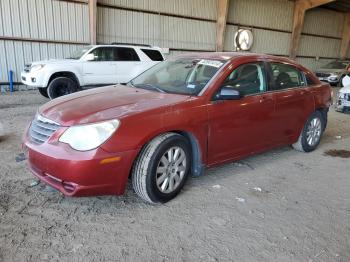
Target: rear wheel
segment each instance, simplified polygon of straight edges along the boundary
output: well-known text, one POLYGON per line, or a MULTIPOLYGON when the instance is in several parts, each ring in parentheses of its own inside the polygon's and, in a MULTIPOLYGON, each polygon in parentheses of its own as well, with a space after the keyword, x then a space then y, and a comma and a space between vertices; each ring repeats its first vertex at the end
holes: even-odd
POLYGON ((47 98, 49 98, 47 91, 47 90, 46 86, 45 88, 38 88, 39 93, 43 96, 47 98))
POLYGON ((325 121, 323 116, 322 115, 319 111, 316 111, 309 117, 304 126, 299 137, 297 142, 292 145, 295 150, 306 152, 310 152, 314 150, 315 150, 319 143, 324 130, 325 125, 325 121))
POLYGON ((54 99, 58 97, 70 94, 75 92, 78 91, 78 85, 75 81, 70 78, 66 77, 59 77, 54 79, 53 79, 50 83, 47 89, 47 92, 50 99, 54 99))
POLYGON ((175 197, 182 189, 187 179, 191 165, 190 148, 189 144, 183 136, 175 133, 167 133, 157 137, 148 143, 142 150, 134 165, 132 173, 132 182, 135 192, 144 200, 151 203, 166 202, 175 197))

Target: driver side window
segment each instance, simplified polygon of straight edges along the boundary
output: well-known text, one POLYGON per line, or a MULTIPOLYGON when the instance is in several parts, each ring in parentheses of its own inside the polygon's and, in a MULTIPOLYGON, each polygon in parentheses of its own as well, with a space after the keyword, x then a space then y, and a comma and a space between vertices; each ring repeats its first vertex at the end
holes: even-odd
POLYGON ((112 47, 100 47, 96 48, 89 53, 92 53, 94 56, 94 60, 92 61, 97 61, 101 62, 108 61, 115 61, 114 50, 114 48, 112 47))
POLYGON ((222 85, 223 86, 237 90, 244 96, 249 95, 261 93, 266 91, 266 87, 265 74, 264 64, 260 62, 256 63, 250 63, 241 65, 234 69, 230 75, 226 78, 222 85))

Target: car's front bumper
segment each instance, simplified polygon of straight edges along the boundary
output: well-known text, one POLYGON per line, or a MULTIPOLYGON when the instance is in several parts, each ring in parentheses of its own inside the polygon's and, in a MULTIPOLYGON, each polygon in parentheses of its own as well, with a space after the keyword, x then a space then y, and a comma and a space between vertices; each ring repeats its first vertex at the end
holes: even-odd
MULTIPOLYGON (((343 98, 338 97, 336 105, 336 111, 338 111, 343 112, 350 111, 350 100, 343 98)), ((350 98, 350 95, 349 96, 350 98)))
POLYGON ((32 72, 21 71, 21 82, 28 86, 41 88, 39 87, 46 87, 47 85, 47 80, 45 74, 42 73, 42 71, 32 73, 32 72))
POLYGON ((25 136, 25 140, 23 146, 27 155, 29 167, 32 173, 43 182, 48 184, 68 196, 116 195, 123 194, 133 162, 138 152, 137 150, 132 150, 124 152, 110 153, 100 148, 85 152, 80 152, 72 149, 69 145, 57 142, 56 143, 46 142, 40 145, 31 142, 29 137, 25 136))

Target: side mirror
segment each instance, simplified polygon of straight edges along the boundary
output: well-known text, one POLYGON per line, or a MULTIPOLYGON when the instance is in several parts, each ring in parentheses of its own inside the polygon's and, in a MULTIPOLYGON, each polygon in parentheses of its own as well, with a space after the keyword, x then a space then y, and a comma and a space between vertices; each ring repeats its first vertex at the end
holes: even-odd
POLYGON ((90 53, 86 55, 85 58, 86 61, 92 61, 96 58, 95 57, 93 53, 90 53))
POLYGON ((237 100, 241 98, 242 96, 239 90, 234 89, 230 86, 223 86, 215 96, 215 100, 237 100))

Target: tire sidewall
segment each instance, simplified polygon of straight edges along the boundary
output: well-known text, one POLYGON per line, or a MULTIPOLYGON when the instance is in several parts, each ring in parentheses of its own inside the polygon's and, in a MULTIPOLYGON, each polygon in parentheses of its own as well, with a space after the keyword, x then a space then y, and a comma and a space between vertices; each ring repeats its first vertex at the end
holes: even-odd
POLYGON ((337 82, 337 87, 343 87, 343 83, 342 82, 345 76, 344 74, 343 76, 341 76, 338 83, 337 82))
POLYGON ((76 92, 78 88, 77 89, 77 84, 72 79, 65 77, 60 77, 53 79, 50 83, 47 89, 48 96, 51 100, 56 98, 60 96, 57 95, 57 87, 58 89, 60 85, 64 84, 69 85, 70 92, 69 94, 76 92))
POLYGON ((151 158, 150 163, 148 167, 147 173, 149 174, 146 178, 147 192, 152 201, 159 202, 163 203, 168 201, 175 197, 182 189, 188 177, 190 171, 191 165, 191 153, 190 146, 186 139, 179 135, 175 135, 168 138, 161 143, 155 151, 151 158), (186 156, 186 170, 183 178, 177 189, 170 193, 164 193, 159 190, 156 183, 156 171, 160 160, 164 153, 169 149, 175 146, 181 147, 184 151, 186 156))
POLYGON ((45 88, 38 88, 39 93, 43 96, 47 98, 49 98, 47 91, 47 88, 43 87, 45 88))
POLYGON ((321 113, 317 111, 310 116, 305 124, 303 129, 302 132, 302 137, 301 141, 303 149, 306 152, 310 152, 316 149, 319 144, 321 140, 322 135, 324 131, 325 123, 324 119, 321 113), (310 146, 307 142, 307 131, 308 127, 313 119, 314 119, 318 117, 321 123, 321 132, 320 137, 316 144, 312 146, 310 146))

